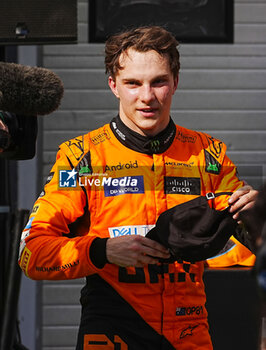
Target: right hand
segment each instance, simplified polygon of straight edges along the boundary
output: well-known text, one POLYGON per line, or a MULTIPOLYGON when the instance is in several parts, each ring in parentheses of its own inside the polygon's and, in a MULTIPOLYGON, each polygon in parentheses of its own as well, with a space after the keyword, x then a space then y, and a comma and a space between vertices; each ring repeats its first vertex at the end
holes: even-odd
POLYGON ((145 237, 138 235, 133 236, 123 236, 119 237, 111 238, 107 240, 106 249, 106 254, 108 262, 124 267, 130 266, 139 267, 143 267, 148 264, 156 264, 159 262, 159 258, 168 259, 170 256, 169 250, 157 242, 145 237))

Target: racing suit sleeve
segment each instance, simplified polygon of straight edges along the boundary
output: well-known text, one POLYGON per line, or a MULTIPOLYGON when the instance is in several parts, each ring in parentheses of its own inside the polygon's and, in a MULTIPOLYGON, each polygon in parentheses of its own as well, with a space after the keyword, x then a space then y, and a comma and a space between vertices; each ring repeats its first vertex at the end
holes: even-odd
MULTIPOLYGON (((98 239, 95 240, 96 236, 89 234, 89 214, 87 208, 87 195, 80 186, 73 188, 59 188, 59 169, 74 171, 69 176, 73 175, 75 170, 64 152, 59 149, 56 161, 52 169, 42 193, 35 203, 28 222, 22 234, 20 247, 19 262, 20 267, 28 277, 38 280, 48 279, 54 279, 58 280, 80 278, 88 275, 97 272, 98 268, 94 264, 97 259, 90 258, 90 249, 91 245, 97 246, 97 250, 105 253, 105 248, 106 240, 98 239)), ((101 267, 105 264, 97 264, 101 267)))
MULTIPOLYGON (((213 190, 215 193, 224 192, 234 192, 244 186, 244 182, 239 179, 237 171, 237 167, 235 165, 225 153, 223 160, 220 173, 217 175, 212 175, 212 179, 211 179, 213 190)), ((219 197, 217 197, 216 205, 218 205, 220 201, 224 200, 222 199, 224 198, 219 197)))
MULTIPOLYGON (((237 169, 235 165, 225 153, 222 160, 222 165, 220 174, 216 176, 217 175, 212 175, 212 180, 211 178, 212 183, 213 191, 217 193, 218 192, 233 192, 237 190, 242 190, 240 189, 246 184, 238 178, 237 169)), ((253 253, 255 253, 254 243, 243 225, 239 224, 236 228, 236 233, 235 231, 234 237, 241 243, 245 246, 253 253)), ((215 199, 215 205, 216 209, 222 210, 228 206, 227 200, 228 200, 230 196, 220 196, 215 199)))
MULTIPOLYGON (((216 193, 227 192, 234 192, 240 188, 244 186, 244 182, 239 179, 236 166, 227 155, 227 148, 225 144, 218 139, 216 139, 209 135, 204 133, 198 133, 201 138, 204 149, 204 154, 205 162, 203 174, 203 178, 205 178, 205 183, 208 184, 205 188, 206 192, 212 192, 216 193)), ((230 194, 227 196, 220 196, 215 199, 215 209, 220 210, 224 210, 228 205, 230 194)))

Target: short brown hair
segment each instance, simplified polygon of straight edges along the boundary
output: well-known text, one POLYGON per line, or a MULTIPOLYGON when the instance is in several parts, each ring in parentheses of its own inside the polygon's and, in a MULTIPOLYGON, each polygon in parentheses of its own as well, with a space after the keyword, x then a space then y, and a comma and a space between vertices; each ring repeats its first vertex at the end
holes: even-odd
POLYGON ((142 27, 126 31, 112 36, 106 41, 105 50, 105 61, 106 73, 110 74, 114 78, 119 70, 123 69, 119 63, 119 59, 121 54, 131 48, 135 49, 136 51, 143 52, 154 50, 161 55, 167 55, 169 59, 170 68, 175 79, 177 77, 180 69, 179 52, 177 48, 178 42, 172 34, 163 28, 158 26, 151 26, 149 27, 142 27))

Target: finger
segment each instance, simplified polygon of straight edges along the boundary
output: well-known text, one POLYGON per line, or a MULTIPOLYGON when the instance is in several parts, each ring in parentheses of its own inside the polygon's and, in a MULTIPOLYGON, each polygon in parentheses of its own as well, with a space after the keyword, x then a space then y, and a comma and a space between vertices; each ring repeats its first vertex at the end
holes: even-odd
POLYGON ((127 267, 128 266, 143 267, 146 265, 151 264, 155 264, 159 263, 159 259, 156 258, 152 256, 146 255, 145 253, 141 253, 139 250, 139 252, 135 252, 132 254, 129 252, 128 251, 127 257, 120 257, 121 260, 117 261, 119 266, 127 267))
POLYGON ((141 254, 148 255, 157 258, 164 258, 166 259, 170 257, 170 255, 169 251, 165 248, 163 246, 163 250, 161 249, 157 249, 147 245, 142 245, 141 250, 141 254))
POLYGON ((238 219, 239 217, 239 213, 242 211, 248 210, 252 208, 254 204, 254 202, 248 202, 247 204, 242 206, 235 214, 234 212, 233 219, 238 219))
POLYGON ((157 242, 151 240, 145 237, 139 236, 125 236, 121 237, 111 238, 107 240, 106 251, 106 255, 109 262, 121 266, 134 266, 141 267, 147 264, 154 264, 158 263, 158 258, 169 258, 170 256, 167 249, 157 242))
POLYGON ((229 204, 232 204, 238 200, 239 198, 248 193, 252 190, 252 187, 248 185, 247 185, 245 186, 244 186, 236 191, 232 194, 228 201, 229 204))
POLYGON ((244 192, 238 199, 238 200, 231 204, 230 211, 231 212, 233 212, 240 209, 249 203, 253 206, 257 196, 258 192, 258 191, 252 189, 248 192, 244 194, 244 192))
POLYGON ((5 123, 4 125, 4 123, 0 118, 0 129, 5 130, 3 131, 8 131, 8 127, 7 127, 5 123))
POLYGON ((170 256, 169 251, 168 249, 159 243, 148 238, 145 238, 145 241, 143 241, 143 247, 145 250, 145 252, 144 253, 149 255, 166 258, 170 256))
POLYGON ((143 247, 143 254, 146 256, 150 256, 154 258, 159 258, 166 259, 170 258, 170 253, 168 251, 166 252, 159 251, 155 249, 148 247, 143 247))
POLYGON ((144 267, 145 265, 152 264, 158 264, 159 262, 159 260, 151 256, 145 255, 141 255, 139 258, 139 259, 135 266, 138 267, 144 267))
POLYGON ((240 209, 249 202, 247 197, 242 196, 242 197, 239 198, 236 202, 231 205, 229 211, 232 213, 239 210, 240 209))
POLYGON ((146 237, 139 236, 135 236, 135 241, 138 241, 142 246, 149 247, 155 250, 157 250, 163 253, 168 253, 168 249, 164 246, 156 241, 146 237))

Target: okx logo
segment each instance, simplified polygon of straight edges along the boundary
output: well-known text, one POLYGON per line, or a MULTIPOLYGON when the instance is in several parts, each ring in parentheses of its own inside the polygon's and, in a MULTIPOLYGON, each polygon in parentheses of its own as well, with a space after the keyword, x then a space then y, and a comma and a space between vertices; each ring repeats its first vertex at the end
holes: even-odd
POLYGON ((67 188, 72 187, 72 188, 77 186, 77 173, 74 168, 71 170, 60 170, 59 173, 59 187, 63 188, 67 188))

